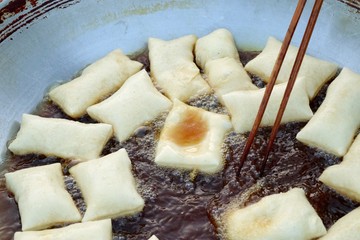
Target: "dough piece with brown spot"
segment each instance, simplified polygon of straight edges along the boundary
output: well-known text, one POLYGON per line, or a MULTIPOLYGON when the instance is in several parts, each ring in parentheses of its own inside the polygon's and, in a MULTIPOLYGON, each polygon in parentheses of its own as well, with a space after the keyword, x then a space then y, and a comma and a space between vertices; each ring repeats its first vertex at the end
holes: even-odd
POLYGON ((224 162, 221 149, 226 132, 230 130, 231 124, 228 116, 209 112, 202 109, 189 106, 175 99, 174 105, 167 118, 158 143, 156 151, 155 161, 158 165, 168 167, 193 170, 194 169, 208 173, 214 173, 222 169, 224 162))
POLYGON ((314 239, 326 234, 326 229, 316 212, 308 201, 303 190, 299 188, 295 188, 287 192, 271 195, 263 198, 258 202, 247 207, 236 210, 231 209, 224 217, 226 236, 229 240, 304 240, 314 239))

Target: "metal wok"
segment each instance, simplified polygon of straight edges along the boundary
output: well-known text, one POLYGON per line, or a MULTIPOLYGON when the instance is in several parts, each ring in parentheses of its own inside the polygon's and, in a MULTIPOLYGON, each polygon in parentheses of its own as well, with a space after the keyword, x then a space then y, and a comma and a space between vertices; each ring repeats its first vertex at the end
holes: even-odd
MULTIPOLYGON (((200 37, 220 27, 228 28, 233 34, 240 50, 261 50, 270 35, 279 39, 283 38, 296 5, 296 1, 282 0, 252 0, 200 0, 196 1, 184 0, 135 0, 129 1, 107 0, 0 0, 0 149, 1 153, 0 164, 0 179, 3 178, 3 167, 7 152, 7 141, 13 137, 18 129, 22 113, 32 112, 51 86, 59 82, 70 79, 80 69, 116 48, 120 48, 127 54, 131 54, 146 47, 148 37, 171 39, 187 34, 195 34, 200 37)), ((346 66, 360 73, 360 4, 350 0, 325 0, 311 41, 308 48, 308 54, 337 63, 341 67, 346 66)), ((300 20, 298 29, 292 44, 299 45, 301 33, 304 31, 313 1, 309 1, 305 9, 304 17, 300 20)))

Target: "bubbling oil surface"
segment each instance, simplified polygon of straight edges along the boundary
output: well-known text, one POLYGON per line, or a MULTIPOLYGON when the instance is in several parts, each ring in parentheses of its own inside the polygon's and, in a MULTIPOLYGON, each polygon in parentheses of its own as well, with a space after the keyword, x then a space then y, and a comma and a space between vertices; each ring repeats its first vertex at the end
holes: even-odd
MULTIPOLYGON (((161 168, 154 164, 155 147, 166 117, 168 113, 164 113, 155 120, 138 128, 132 137, 123 142, 118 142, 115 138, 109 141, 103 151, 102 156, 122 148, 126 149, 132 162, 133 173, 137 181, 138 189, 145 200, 145 208, 141 213, 112 220, 113 226, 114 240, 144 240, 155 234, 160 240, 175 239, 197 239, 202 240, 225 239, 222 218, 224 213, 240 206, 246 206, 259 200, 267 195, 286 191, 294 187, 300 187, 304 189, 309 200, 327 227, 331 226, 339 218, 356 207, 355 203, 341 196, 328 188, 317 180, 324 169, 329 166, 337 163, 341 160, 333 156, 306 146, 295 139, 296 134, 306 124, 302 123, 289 123, 281 126, 266 168, 264 177, 259 179, 259 170, 264 150, 271 128, 261 128, 255 140, 251 151, 238 179, 236 177, 237 166, 247 136, 233 132, 228 133, 222 146, 226 165, 222 171, 214 175, 199 174, 193 179, 188 171, 161 168)), ((67 170, 74 164, 68 160, 38 155, 15 156, 10 154, 8 159, 0 170, 0 239, 11 240, 15 231, 20 231, 21 227, 19 212, 13 197, 5 189, 4 173, 23 168, 61 162, 65 176, 64 181, 77 206, 83 214, 86 209, 81 193, 67 170)), ((210 94, 189 100, 188 104, 213 112, 226 114, 226 109, 219 103, 214 95, 210 94)), ((45 117, 69 118, 56 106, 45 99, 35 114, 45 117)), ((324 97, 326 86, 311 103, 313 111, 319 106, 324 97)), ((133 58, 145 64, 145 69, 149 70, 149 62, 146 52, 133 58)), ((240 52, 241 58, 244 64, 258 53, 240 52)), ((84 122, 94 122, 90 117, 84 116, 78 120, 84 122)), ((253 76, 254 83, 259 86, 263 86, 262 82, 257 78, 253 76)))

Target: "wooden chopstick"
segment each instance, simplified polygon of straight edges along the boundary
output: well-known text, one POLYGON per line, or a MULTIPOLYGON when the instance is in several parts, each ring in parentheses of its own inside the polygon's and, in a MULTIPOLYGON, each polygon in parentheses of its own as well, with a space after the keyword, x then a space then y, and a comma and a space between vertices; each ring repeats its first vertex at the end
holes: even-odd
POLYGON ((295 61, 294 65, 291 72, 289 80, 287 84, 283 98, 273 127, 271 133, 268 144, 266 150, 264 159, 261 168, 260 173, 261 177, 264 173, 265 168, 271 149, 277 134, 281 121, 283 115, 290 96, 292 90, 294 85, 299 71, 305 54, 312 34, 314 28, 323 2, 323 0, 316 0, 311 14, 298 52, 295 61))
MULTIPOLYGON (((284 40, 277 59, 270 77, 270 81, 267 85, 265 91, 264 96, 261 103, 252 129, 250 133, 240 160, 239 168, 237 172, 238 176, 250 150, 251 146, 261 122, 263 116, 273 88, 280 70, 288 48, 303 10, 307 0, 299 0, 295 11, 284 40)), ((262 176, 264 172, 268 157, 277 134, 281 121, 284 112, 302 62, 315 25, 318 16, 323 2, 323 0, 316 0, 312 10, 301 44, 293 67, 290 76, 276 119, 274 124, 266 150, 265 156, 260 171, 260 176, 262 176)))
POLYGON ((289 26, 284 40, 270 77, 270 80, 265 89, 265 92, 261 103, 256 117, 251 131, 248 138, 241 157, 240 160, 239 168, 237 172, 239 176, 239 174, 246 159, 260 124, 268 103, 271 94, 281 67, 282 64, 291 41, 293 35, 306 3, 306 0, 299 0, 291 21, 289 26))

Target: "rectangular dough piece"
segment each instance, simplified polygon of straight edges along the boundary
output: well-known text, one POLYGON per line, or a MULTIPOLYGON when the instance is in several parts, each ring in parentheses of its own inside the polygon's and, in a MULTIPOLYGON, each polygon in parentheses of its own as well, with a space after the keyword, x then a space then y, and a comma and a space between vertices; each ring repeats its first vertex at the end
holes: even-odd
MULTIPOLYGON (((233 126, 236 132, 243 133, 250 131, 252 127, 265 91, 264 87, 264 89, 236 91, 223 95, 223 100, 230 113, 233 126)), ((309 102, 304 85, 304 81, 298 79, 290 96, 288 103, 281 121, 283 123, 298 121, 300 122, 309 120, 313 115, 312 111, 309 105, 309 102)), ((287 83, 284 83, 275 85, 262 120, 260 126, 273 126, 287 83)))
POLYGON ((360 208, 356 208, 356 209, 347 214, 341 218, 329 229, 327 234, 324 236, 318 239, 319 240, 360 240, 360 208))
POLYGON ((65 227, 46 230, 40 231, 16 232, 13 240, 111 240, 113 239, 111 219, 107 219, 103 220, 83 223, 78 223, 70 225, 65 227))
POLYGON ((6 184, 7 189, 15 195, 16 202, 18 203, 23 231, 34 230, 41 230, 58 224, 78 222, 81 220, 81 216, 74 203, 69 193, 65 190, 65 186, 62 172, 61 163, 56 163, 50 165, 28 168, 5 174, 6 184))
POLYGON ((343 161, 339 164, 334 165, 329 167, 323 172, 319 178, 319 180, 328 186, 347 197, 360 203, 360 186, 359 182, 360 178, 360 135, 359 133, 356 139, 355 139, 346 155, 344 156, 343 161))
POLYGON ((210 174, 218 172, 223 168, 224 162, 221 149, 226 134, 231 128, 231 124, 228 116, 214 113, 198 108, 187 105, 175 99, 173 107, 166 119, 164 126, 161 132, 156 150, 155 163, 161 166, 191 170, 195 169, 210 174))
POLYGON ((319 148, 334 155, 339 156, 345 155, 353 140, 357 131, 360 126, 360 75, 346 68, 344 68, 339 75, 330 85, 327 91, 326 97, 314 116, 307 124, 297 135, 297 139, 307 145, 319 148))
POLYGON ((222 97, 224 94, 236 91, 243 90, 255 90, 259 88, 253 84, 251 79, 247 73, 244 69, 241 63, 233 58, 225 57, 209 61, 206 65, 205 69, 205 73, 207 76, 207 80, 209 84, 215 92, 215 94, 218 98, 224 105, 222 97))
POLYGON ((116 49, 104 57, 85 68, 80 76, 51 90, 49 96, 56 104, 60 106, 65 113, 73 118, 78 118, 85 114, 88 107, 95 104, 119 89, 126 79, 137 72, 142 68, 142 64, 136 61, 131 60, 118 49, 116 49))
POLYGON ((168 111, 171 108, 172 102, 158 91, 153 85, 151 80, 146 71, 142 70, 129 78, 119 90, 110 97, 102 102, 92 106, 87 109, 88 114, 93 118, 100 122, 104 122, 112 125, 116 136, 120 142, 125 140, 131 136, 135 130, 143 124, 156 118, 160 113, 168 111))
MULTIPOLYGON (((297 77, 303 77, 306 83, 306 87, 309 98, 313 99, 324 84, 337 74, 338 65, 322 60, 318 59, 308 55, 305 55, 297 77)), ((262 78, 265 82, 269 82, 272 70, 274 66, 281 47, 282 43, 273 37, 269 37, 265 47, 261 53, 256 57, 245 65, 245 70, 262 78)), ((288 81, 298 51, 297 47, 290 45, 278 76, 277 79, 277 83, 282 83, 288 81)))
POLYGON ((274 194, 264 197, 258 202, 243 208, 229 211, 224 216, 225 231, 227 239, 232 240, 308 240, 316 238, 326 234, 326 229, 317 213, 308 201, 302 188, 294 188, 285 193, 274 194))
POLYGON ((196 35, 189 35, 168 41, 154 38, 150 38, 148 43, 150 63, 151 75, 158 85, 171 100, 178 99, 181 101, 186 101, 192 97, 210 92, 211 90, 208 84, 202 77, 199 70, 193 60, 194 59, 193 52, 194 46, 197 39, 196 35))
POLYGON ((86 205, 86 211, 82 221, 84 222, 108 218, 118 218, 116 217, 131 215, 142 211, 144 205, 144 201, 137 191, 135 180, 131 171, 131 162, 125 149, 121 149, 115 152, 100 158, 81 163, 69 169, 71 175, 73 176, 83 195, 86 205))
POLYGON ((104 146, 112 135, 113 133, 112 126, 108 124, 87 124, 64 119, 46 118, 28 114, 23 114, 21 125, 21 127, 16 137, 9 146, 9 150, 15 154, 22 155, 33 153, 42 154, 49 156, 56 156, 62 158, 68 159, 87 160, 97 158, 101 153, 104 146))
POLYGON ((231 32, 224 28, 220 28, 205 36, 200 38, 196 41, 195 50, 196 61, 197 65, 201 67, 201 69, 205 69, 206 64, 210 61, 216 59, 227 57, 232 58, 238 62, 240 62, 239 54, 234 40, 231 32))

